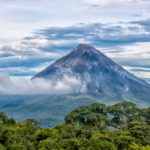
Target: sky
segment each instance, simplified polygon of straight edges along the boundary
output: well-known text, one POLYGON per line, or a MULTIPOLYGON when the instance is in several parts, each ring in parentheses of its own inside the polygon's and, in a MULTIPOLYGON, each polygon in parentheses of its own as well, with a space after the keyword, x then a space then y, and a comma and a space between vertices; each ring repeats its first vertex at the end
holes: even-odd
POLYGON ((30 78, 43 69, 51 64, 57 59, 63 56, 80 43, 90 43, 106 55, 132 73, 150 83, 150 8, 149 10, 150 0, 75 0, 30 0, 0 0, 0 75, 0 82, 4 78, 3 74, 7 74, 7 81, 12 79, 21 78, 30 78))

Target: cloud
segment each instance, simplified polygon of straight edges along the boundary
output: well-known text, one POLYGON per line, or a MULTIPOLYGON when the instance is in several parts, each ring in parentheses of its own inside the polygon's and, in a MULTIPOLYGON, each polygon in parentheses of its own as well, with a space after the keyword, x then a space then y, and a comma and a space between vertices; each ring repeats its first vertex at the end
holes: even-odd
POLYGON ((47 27, 55 27, 57 26, 64 27, 75 24, 82 23, 80 22, 87 23, 92 23, 97 22, 108 23, 113 22, 115 23, 124 21, 127 22, 139 19, 148 19, 150 11, 149 8, 150 0, 70 0, 54 0, 56 1, 48 0, 37 0, 39 1, 33 0, 7 0, 3 1, 1 0, 0 6, 1 10, 0 17, 1 21, 0 26, 1 24, 0 33, 0 39, 8 43, 11 41, 17 41, 21 38, 30 34, 34 31, 47 27), (97 7, 94 6, 99 6, 97 7))
MULTIPOLYGON (((85 2, 86 3, 87 3, 91 5, 96 5, 100 6, 111 5, 115 3, 116 4, 121 3, 119 2, 123 3, 126 1, 123 0, 122 1, 116 0, 104 0, 106 1, 100 0, 84 0, 85 2)), ((130 0, 126 0, 129 2, 130 2, 130 0)))
POLYGON ((30 71, 35 69, 35 67, 41 68, 41 66, 43 66, 42 68, 51 63, 55 60, 63 55, 63 52, 47 51, 40 50, 44 47, 48 47, 47 48, 54 44, 58 43, 58 41, 50 41, 46 39, 42 38, 32 38, 34 39, 26 40, 22 40, 22 42, 13 43, 8 45, 9 44, 0 47, 0 59, 1 57, 0 66, 0 70, 4 72, 4 71, 9 73, 12 75, 18 75, 23 73, 25 76, 25 73, 32 75, 38 73, 36 72, 30 71), (27 71, 28 68, 28 73, 27 71), (19 72, 20 69, 20 74, 19 72))
POLYGON ((126 5, 130 4, 128 5, 135 4, 140 4, 138 3, 143 4, 147 3, 145 4, 149 3, 149 0, 120 0, 122 1, 118 0, 104 0, 106 1, 102 0, 84 0, 84 2, 91 5, 93 5, 97 6, 95 5, 100 6, 109 6, 107 5, 116 6, 126 5))
POLYGON ((150 32, 150 19, 145 20, 133 21, 130 23, 135 24, 142 26, 143 26, 144 29, 148 32, 150 32))
MULTIPOLYGON (((99 43, 100 46, 103 47, 115 45, 127 44, 139 42, 145 42, 150 41, 150 32, 149 32, 143 28, 143 26, 135 24, 136 23, 129 23, 107 24, 96 23, 92 24, 79 24, 79 25, 62 28, 50 28, 43 30, 40 31, 39 34, 46 36, 44 37, 50 40, 55 39, 60 40, 64 39, 71 43, 75 40, 73 39, 77 39, 77 42, 75 43, 79 43, 80 41, 91 42, 94 44, 97 42, 96 46, 99 43)), ((75 44, 74 41, 73 44, 75 44)))
MULTIPOLYGON (((111 49, 111 50, 107 52, 107 56, 108 55, 113 58, 120 60, 126 60, 131 59, 135 61, 140 59, 143 60, 147 61, 150 57, 150 52, 149 54, 150 50, 149 48, 150 46, 150 42, 136 42, 138 43, 134 43, 126 45, 115 47, 111 49)), ((138 62, 137 63, 138 65, 138 62)))
POLYGON ((67 75, 62 78, 62 80, 54 81, 47 80, 42 78, 37 78, 32 80, 24 78, 13 78, 11 77, 7 74, 0 74, 0 94, 17 94, 21 95, 28 94, 26 95, 43 94, 64 94, 71 93, 77 91, 75 92, 80 92, 77 90, 82 89, 80 90, 85 90, 84 86, 81 84, 80 80, 76 78, 73 76, 67 76, 67 75))
POLYGON ((136 67, 124 66, 122 66, 133 74, 143 79, 148 80, 146 81, 150 83, 150 66, 149 68, 143 67, 136 67))
MULTIPOLYGON (((150 8, 149 10, 150 0, 70 0, 54 0, 56 1, 48 0, 29 0, 31 1, 23 0, 0 0, 0 6, 1 10, 0 17, 1 21, 0 36, 0 72, 4 73, 8 73, 12 76, 24 76, 31 77, 52 63, 57 59, 65 55, 74 47, 78 44, 85 42, 93 45, 118 63, 123 66, 127 66, 130 72, 129 67, 139 67, 150 68, 150 57, 149 53, 150 41, 150 8)), ((134 70, 137 76, 142 77, 138 70, 134 70)), ((150 78, 147 74, 145 79, 148 81, 150 78)), ((146 74, 146 70, 143 70, 146 74)))
POLYGON ((44 29, 39 30, 33 33, 34 35, 23 38, 21 42, 17 42, 0 46, 0 72, 8 73, 12 76, 28 76, 32 77, 39 72, 59 58, 65 55, 73 48, 80 43, 86 42, 91 44, 108 56, 118 63, 123 66, 136 67, 150 67, 150 63, 149 61, 150 57, 149 53, 150 41, 150 32, 148 29, 149 20, 141 20, 124 23, 126 22, 110 23, 109 24, 99 23, 85 24, 83 23, 71 26, 63 27, 52 27, 44 29))

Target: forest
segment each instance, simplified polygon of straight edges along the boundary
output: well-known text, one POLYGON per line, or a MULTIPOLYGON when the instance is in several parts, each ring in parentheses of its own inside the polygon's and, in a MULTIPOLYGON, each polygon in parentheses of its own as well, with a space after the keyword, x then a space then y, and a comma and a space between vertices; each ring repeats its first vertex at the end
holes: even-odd
POLYGON ((1 112, 0 115, 0 150, 150 150, 150 107, 144 108, 137 107, 135 103, 129 102, 122 102, 111 106, 108 106, 104 104, 95 103, 91 105, 86 106, 82 106, 76 109, 67 115, 64 119, 64 123, 63 123, 52 128, 41 128, 35 120, 29 119, 23 122, 20 122, 8 117, 5 113, 1 112))

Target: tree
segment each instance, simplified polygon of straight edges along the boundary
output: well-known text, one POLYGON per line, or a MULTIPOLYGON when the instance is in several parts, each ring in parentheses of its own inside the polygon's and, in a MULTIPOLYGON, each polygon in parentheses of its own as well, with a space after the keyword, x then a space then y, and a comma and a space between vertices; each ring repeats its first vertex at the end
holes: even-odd
POLYGON ((112 116, 111 122, 113 126, 119 129, 126 129, 127 127, 127 125, 130 121, 135 120, 141 120, 142 117, 140 115, 141 112, 139 108, 137 108, 135 104, 131 102, 125 102, 127 101, 120 103, 119 103, 115 105, 111 106, 108 107, 108 111, 112 116))

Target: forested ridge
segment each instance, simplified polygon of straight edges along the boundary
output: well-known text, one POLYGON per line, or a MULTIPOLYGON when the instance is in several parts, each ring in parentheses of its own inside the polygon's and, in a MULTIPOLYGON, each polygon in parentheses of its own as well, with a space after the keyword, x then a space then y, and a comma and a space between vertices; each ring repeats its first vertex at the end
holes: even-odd
POLYGON ((76 109, 70 113, 65 117, 65 121, 62 125, 58 125, 52 128, 46 128, 42 129, 36 121, 29 119, 23 122, 18 122, 11 118, 8 118, 2 111, 0 114, 0 150, 150 150, 150 107, 146 108, 141 108, 137 107, 134 103, 130 102, 123 102, 111 106, 107 106, 103 104, 97 104, 97 103, 87 106, 82 106, 76 109))

